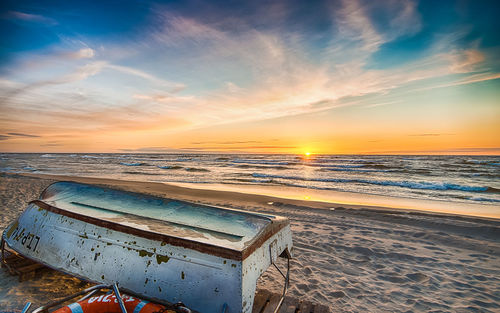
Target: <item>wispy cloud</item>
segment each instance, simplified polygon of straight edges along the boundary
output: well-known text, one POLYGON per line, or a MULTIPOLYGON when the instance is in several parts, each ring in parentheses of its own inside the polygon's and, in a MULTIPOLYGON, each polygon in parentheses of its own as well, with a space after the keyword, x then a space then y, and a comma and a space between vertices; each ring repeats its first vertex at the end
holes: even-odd
POLYGON ((57 58, 77 59, 89 59, 94 57, 95 55, 95 51, 89 47, 85 47, 80 49, 76 51, 62 52, 58 54, 56 54, 57 58))
POLYGON ((404 154, 461 154, 459 153, 467 154, 474 153, 483 154, 500 153, 500 147, 466 147, 462 148, 437 149, 404 150, 380 151, 373 152, 371 153, 404 154))
POLYGON ((212 141, 196 142, 192 142, 189 144, 196 145, 217 144, 221 145, 225 145, 244 144, 250 144, 261 143, 261 141, 249 140, 251 141, 212 141))
POLYGON ((41 137, 39 136, 30 134, 18 133, 11 132, 7 134, 10 136, 17 137, 23 137, 34 138, 41 137))
POLYGON ((4 19, 5 18, 17 20, 28 22, 45 24, 51 26, 59 24, 56 20, 42 15, 28 13, 17 11, 9 11, 8 13, 4 15, 4 19))
POLYGON ((339 24, 338 22, 339 31, 342 35, 342 37, 347 38, 351 41, 359 41, 361 50, 368 52, 375 52, 385 41, 382 35, 376 31, 371 21, 367 16, 365 9, 359 0, 344 0, 342 3, 342 9, 338 10, 339 24))
POLYGON ((40 138, 41 136, 31 134, 19 133, 14 132, 10 132, 6 134, 0 134, 0 140, 5 140, 19 138, 40 138))
POLYGON ((124 152, 129 153, 181 153, 186 152, 180 149, 171 148, 167 147, 140 147, 142 148, 128 149, 120 149, 118 150, 124 152))
POLYGON ((155 76, 140 70, 134 68, 123 66, 106 63, 104 66, 108 69, 114 70, 119 72, 125 74, 136 76, 147 80, 151 82, 167 88, 171 88, 170 92, 178 92, 185 88, 185 85, 180 83, 176 83, 161 79, 155 76))
POLYGON ((234 151, 238 150, 242 151, 249 150, 279 150, 294 149, 298 148, 297 146, 283 145, 254 145, 252 146, 220 146, 198 147, 184 147, 180 149, 185 150, 189 150, 212 151, 234 151))

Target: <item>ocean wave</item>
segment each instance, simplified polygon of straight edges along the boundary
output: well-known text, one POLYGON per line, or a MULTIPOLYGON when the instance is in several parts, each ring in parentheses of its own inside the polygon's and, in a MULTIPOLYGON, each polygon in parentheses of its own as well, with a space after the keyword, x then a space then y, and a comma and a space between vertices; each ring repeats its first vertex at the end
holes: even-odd
POLYGON ((251 175, 256 178, 270 178, 301 181, 324 182, 349 183, 355 183, 375 185, 399 187, 403 188, 427 190, 453 190, 471 192, 486 192, 499 193, 500 190, 492 187, 473 186, 469 186, 450 183, 424 182, 403 181, 381 180, 350 179, 336 178, 308 178, 296 176, 285 176, 254 173, 251 175))
MULTIPOLYGON (((273 183, 279 184, 284 186, 302 188, 308 189, 323 190, 335 190, 346 191, 346 190, 338 188, 325 187, 308 185, 293 183, 288 183, 284 182, 282 183, 278 183, 273 181, 273 183)), ((496 199, 487 198, 481 197, 473 197, 455 196, 455 198, 462 200, 476 201, 480 202, 499 203, 500 203, 500 200, 496 199)), ((421 194, 424 195, 426 194, 421 194)))
POLYGON ((371 169, 353 168, 348 168, 324 167, 316 170, 319 171, 329 171, 348 172, 367 172, 365 173, 372 172, 389 172, 389 170, 381 170, 371 169))
POLYGON ((500 200, 496 199, 487 198, 479 197, 470 197, 469 200, 476 201, 487 202, 500 203, 500 200))
POLYGON ((381 164, 373 163, 369 163, 362 166, 365 167, 376 169, 393 169, 397 166, 389 166, 381 164))
POLYGON ((232 163, 252 164, 273 165, 290 165, 295 164, 295 163, 283 161, 274 161, 256 160, 233 160, 232 163))
POLYGON ((252 180, 252 183, 261 184, 266 184, 271 183, 274 181, 271 179, 256 179, 252 180))
POLYGON ((139 171, 123 171, 122 173, 126 174, 135 175, 148 175, 152 176, 163 175, 160 173, 143 172, 139 171))
POLYGON ((481 177, 490 179, 494 179, 496 180, 500 179, 500 174, 481 173, 473 173, 471 174, 466 174, 462 176, 467 177, 481 177))
POLYGON ((257 165, 243 164, 239 164, 235 166, 238 168, 249 169, 249 168, 256 169, 270 169, 283 170, 290 169, 289 167, 283 166, 273 166, 257 165))
POLYGON ((82 155, 81 158, 90 159, 106 159, 113 158, 108 156, 103 156, 89 155, 82 155))
POLYGON ((486 188, 485 192, 490 193, 500 193, 500 189, 492 187, 487 187, 487 190, 486 188))
POLYGON ((184 167, 180 166, 157 166, 158 168, 163 169, 169 169, 173 170, 177 169, 181 169, 184 167))
POLYGON ((496 166, 500 166, 499 160, 485 160, 467 159, 469 160, 464 160, 463 159, 462 164, 475 165, 483 165, 496 166))
POLYGON ((339 169, 359 169, 364 168, 368 169, 377 170, 394 171, 398 169, 400 167, 396 166, 389 166, 373 162, 367 162, 364 164, 349 164, 327 163, 323 163, 319 164, 315 163, 306 163, 303 165, 314 167, 329 168, 335 170, 336 168, 339 169))
MULTIPOLYGON (((364 159, 355 159, 327 158, 319 158, 315 157, 317 158, 310 158, 305 160, 305 162, 320 163, 364 163, 371 162, 370 160, 364 159)), ((299 157, 296 159, 303 160, 305 159, 303 157, 299 157)))
POLYGON ((142 162, 140 162, 128 163, 126 162, 121 162, 120 165, 129 166, 145 166, 149 164, 142 162))
POLYGON ((210 172, 210 170, 202 168, 185 168, 186 171, 191 172, 210 172))
POLYGON ((39 157, 44 158, 55 158, 59 156, 52 154, 51 154, 44 154, 39 157))
POLYGON ((403 168, 404 169, 392 170, 387 170, 387 172, 395 172, 404 174, 408 174, 413 175, 415 174, 420 175, 431 176, 435 176, 437 175, 430 170, 423 169, 419 169, 403 168))
POLYGON ((354 168, 361 168, 365 166, 366 165, 360 164, 362 165, 356 164, 358 165, 340 164, 331 164, 333 163, 325 164, 317 164, 313 163, 307 164, 308 163, 304 164, 304 165, 312 167, 317 167, 328 168, 330 167, 335 168, 333 167, 340 168, 347 168, 345 169, 354 168))

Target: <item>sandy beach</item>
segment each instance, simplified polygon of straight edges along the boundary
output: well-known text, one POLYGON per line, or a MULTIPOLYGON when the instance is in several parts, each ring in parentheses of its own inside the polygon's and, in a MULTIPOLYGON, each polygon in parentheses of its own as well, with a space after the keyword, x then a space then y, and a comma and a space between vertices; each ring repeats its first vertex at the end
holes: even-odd
MULTIPOLYGON (((158 183, 122 181, 107 179, 33 175, 0 174, 0 229, 4 229, 25 207, 27 202, 36 198, 47 185, 57 180, 68 180, 112 186, 131 191, 142 192, 201 203, 275 214, 285 216, 291 220, 295 250, 295 257, 292 262, 292 270, 290 295, 328 305, 334 312, 498 312, 500 308, 500 220, 452 215, 437 214, 332 203, 285 199, 276 197, 225 191, 200 190, 158 183)), ((84 287, 86 283, 74 278, 49 270, 41 272, 32 280, 20 282, 2 270, 0 274, 0 311, 20 311, 26 301, 34 302, 35 306, 84 287)), ((277 292, 282 289, 280 275, 270 268, 260 279, 258 288, 267 289, 277 292)))

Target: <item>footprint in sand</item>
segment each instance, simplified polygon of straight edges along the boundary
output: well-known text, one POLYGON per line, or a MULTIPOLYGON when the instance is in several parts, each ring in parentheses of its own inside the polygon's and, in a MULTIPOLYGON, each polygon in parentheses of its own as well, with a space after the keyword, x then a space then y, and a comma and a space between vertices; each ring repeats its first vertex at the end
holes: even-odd
POLYGON ((313 273, 313 272, 311 268, 309 267, 304 267, 303 271, 305 273, 303 274, 310 275, 313 273))
POLYGON ((480 281, 487 281, 488 279, 488 278, 482 275, 473 275, 472 277, 477 280, 480 281))
POLYGON ((392 247, 400 249, 402 248, 406 248, 407 247, 399 243, 394 243, 393 242, 392 247))
POLYGON ((426 275, 422 273, 417 272, 417 273, 406 274, 406 277, 413 281, 421 283, 429 280, 429 277, 426 275))
POLYGON ((486 259, 490 257, 489 255, 481 254, 469 254, 470 257, 477 258, 482 258, 486 259))
POLYGON ((416 232, 418 233, 414 233, 413 236, 413 237, 418 238, 420 238, 426 235, 426 233, 424 232, 416 232))
POLYGON ((333 298, 341 298, 345 297, 345 293, 342 291, 336 291, 328 293, 329 296, 333 298))
POLYGON ((434 246, 427 245, 422 247, 424 247, 424 248, 435 251, 439 251, 443 252, 446 251, 438 247, 434 246))
POLYGON ((394 275, 377 275, 377 279, 378 278, 381 280, 390 282, 395 283, 401 284, 407 281, 405 278, 396 274, 392 274, 394 275))

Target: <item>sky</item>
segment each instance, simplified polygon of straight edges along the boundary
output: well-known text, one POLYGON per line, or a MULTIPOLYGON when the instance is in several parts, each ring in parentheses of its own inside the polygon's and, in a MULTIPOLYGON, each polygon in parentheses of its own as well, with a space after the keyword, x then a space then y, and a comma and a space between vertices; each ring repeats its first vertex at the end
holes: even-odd
POLYGON ((46 1, 3 0, 0 15, 0 152, 40 152, 195 153, 206 152, 231 153, 398 154, 500 154, 500 2, 496 1, 362 0, 316 1, 46 1))

